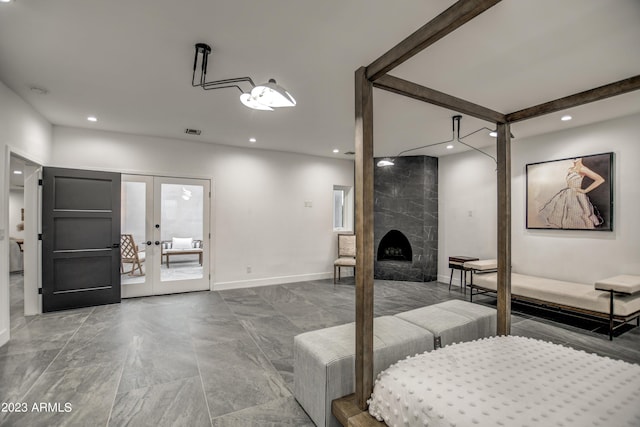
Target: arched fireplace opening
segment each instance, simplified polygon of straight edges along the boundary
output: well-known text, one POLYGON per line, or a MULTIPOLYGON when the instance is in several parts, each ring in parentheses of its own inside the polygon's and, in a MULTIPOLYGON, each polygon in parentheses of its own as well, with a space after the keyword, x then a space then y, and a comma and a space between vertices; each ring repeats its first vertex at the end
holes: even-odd
POLYGON ((380 261, 388 260, 412 262, 413 257, 411 245, 405 235, 401 232, 397 230, 391 230, 384 236, 380 242, 377 253, 377 260, 380 261))

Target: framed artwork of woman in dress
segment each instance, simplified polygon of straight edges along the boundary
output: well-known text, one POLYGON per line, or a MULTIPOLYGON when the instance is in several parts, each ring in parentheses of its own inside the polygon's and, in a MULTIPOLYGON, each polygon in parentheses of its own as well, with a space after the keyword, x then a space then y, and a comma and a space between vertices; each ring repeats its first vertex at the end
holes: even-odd
POLYGON ((598 230, 611 231, 613 214, 613 187, 612 183, 613 153, 604 153, 530 164, 526 165, 527 206, 526 227, 530 229, 598 230))

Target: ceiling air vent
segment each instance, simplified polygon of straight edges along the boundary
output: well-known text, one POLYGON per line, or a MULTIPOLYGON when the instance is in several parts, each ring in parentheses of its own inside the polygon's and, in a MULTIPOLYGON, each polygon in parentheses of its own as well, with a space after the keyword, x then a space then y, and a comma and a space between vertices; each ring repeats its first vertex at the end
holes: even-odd
POLYGON ((347 155, 355 155, 355 152, 351 151, 348 151, 343 154, 347 155))
POLYGON ((185 133, 191 135, 199 135, 201 134, 201 130, 196 129, 192 129, 188 128, 186 130, 185 128, 185 133))

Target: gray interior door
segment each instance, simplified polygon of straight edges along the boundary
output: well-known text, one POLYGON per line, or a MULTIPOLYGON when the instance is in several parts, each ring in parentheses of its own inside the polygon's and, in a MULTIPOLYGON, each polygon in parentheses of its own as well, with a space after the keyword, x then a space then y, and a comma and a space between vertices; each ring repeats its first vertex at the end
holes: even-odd
POLYGON ((119 267, 120 263, 120 196, 121 176, 115 173, 54 168, 43 168, 42 249, 42 288, 44 312, 120 302, 121 296, 119 267))

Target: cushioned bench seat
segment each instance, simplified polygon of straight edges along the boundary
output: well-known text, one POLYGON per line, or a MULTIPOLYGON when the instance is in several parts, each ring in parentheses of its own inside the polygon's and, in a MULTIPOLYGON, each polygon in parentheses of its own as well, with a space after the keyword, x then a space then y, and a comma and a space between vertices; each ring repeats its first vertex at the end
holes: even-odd
MULTIPOLYGON (((511 292, 512 298, 549 306, 601 318, 609 319, 609 340, 613 338, 614 329, 633 319, 640 320, 640 292, 630 293, 636 287, 625 279, 639 276, 616 276, 610 284, 604 282, 599 286, 608 290, 597 290, 593 284, 583 284, 512 273, 511 280, 511 292), (627 294, 614 296, 614 289, 624 289, 627 294), (617 327, 614 320, 620 322, 617 327), (621 277, 626 280, 621 282, 621 277)), ((472 286, 471 299, 473 298, 474 290, 497 292, 497 272, 475 276, 472 286)))
POLYGON ((470 341, 495 335, 497 322, 496 309, 460 300, 451 300, 445 302, 397 314, 395 316, 401 319, 426 329, 434 335, 434 348, 444 347, 454 343, 470 341))
MULTIPOLYGON (((583 284, 512 273, 511 282, 511 292, 513 296, 520 296, 565 306, 578 308, 608 315, 609 311, 609 293, 595 289, 593 284, 583 284)), ((640 311, 640 294, 616 297, 614 301, 614 314, 620 316, 629 316, 640 311)), ((474 276, 474 284, 493 291, 497 290, 497 272, 474 276)))
POLYGON ((464 263, 464 267, 473 271, 481 272, 488 271, 492 271, 497 269, 497 259, 489 259, 485 260, 469 261, 464 263))
MULTIPOLYGON (((341 426, 331 412, 331 404, 333 400, 355 392, 355 323, 342 325, 304 333, 294 337, 294 396, 317 426, 341 426)), ((374 376, 399 360, 433 349, 434 338, 431 332, 393 316, 382 316, 374 319, 374 376)))
POLYGON ((632 295, 640 292, 640 276, 634 275, 620 275, 616 276, 598 280, 595 284, 595 289, 621 294, 632 295))
MULTIPOLYGON (((496 310, 491 308, 459 300, 453 300, 389 316, 374 318, 374 376, 392 364, 407 357, 457 342, 470 341, 495 335, 496 327, 496 310)), ((294 396, 317 426, 340 426, 339 422, 331 413, 332 401, 354 392, 355 340, 355 324, 351 323, 300 334, 294 338, 294 396)))
POLYGON ((199 264, 203 265, 203 244, 202 240, 195 240, 191 238, 178 238, 174 237, 171 241, 162 241, 162 256, 166 261, 167 268, 170 268, 170 256, 179 255, 198 255, 199 264))

